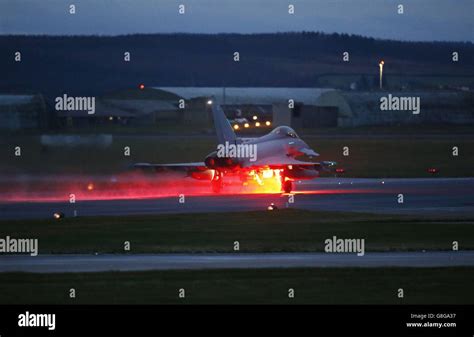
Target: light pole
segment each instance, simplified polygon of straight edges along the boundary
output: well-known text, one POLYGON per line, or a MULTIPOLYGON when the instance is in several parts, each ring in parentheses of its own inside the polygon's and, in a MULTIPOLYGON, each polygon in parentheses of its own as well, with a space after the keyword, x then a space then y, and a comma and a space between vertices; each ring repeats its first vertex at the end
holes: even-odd
POLYGON ((379 70, 380 68, 379 75, 379 84, 381 90, 382 88, 382 84, 383 70, 384 62, 382 59, 379 64, 379 70))

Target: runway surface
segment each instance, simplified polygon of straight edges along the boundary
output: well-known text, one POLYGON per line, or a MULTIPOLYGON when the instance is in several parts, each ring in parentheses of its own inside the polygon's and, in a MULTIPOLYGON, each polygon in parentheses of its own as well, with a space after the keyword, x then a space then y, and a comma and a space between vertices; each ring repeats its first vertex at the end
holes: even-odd
POLYGON ((51 218, 54 212, 63 212, 67 217, 76 216, 156 214, 176 213, 219 212, 265 210, 271 202, 281 208, 290 207, 311 210, 361 212, 395 214, 429 215, 439 217, 474 217, 474 178, 384 179, 319 178, 315 180, 295 184, 294 203, 289 203, 289 196, 278 194, 255 194, 186 196, 186 189, 184 189, 185 203, 180 203, 178 196, 140 199, 102 200, 77 201, 73 204, 67 201, 61 202, 0 202, 0 219, 51 218), (403 194, 403 203, 399 203, 399 194, 403 194))
POLYGON ((77 272, 132 271, 161 270, 212 269, 278 268, 327 267, 435 267, 474 266, 474 251, 444 252, 408 252, 366 253, 363 257, 352 254, 306 253, 271 253, 249 254, 169 254, 103 255, 39 255, 34 257, 17 255, 9 256, 0 256, 0 272, 11 272, 16 271, 42 273, 77 272))

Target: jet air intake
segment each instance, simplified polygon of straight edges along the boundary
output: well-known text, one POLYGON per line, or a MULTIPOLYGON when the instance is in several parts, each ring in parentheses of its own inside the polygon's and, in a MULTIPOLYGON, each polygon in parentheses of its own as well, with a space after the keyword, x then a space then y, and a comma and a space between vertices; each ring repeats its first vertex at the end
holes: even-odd
POLYGON ((204 162, 205 162, 206 167, 213 169, 217 169, 224 168, 231 169, 235 168, 240 165, 239 164, 235 158, 221 157, 217 157, 217 152, 213 152, 207 156, 204 162))

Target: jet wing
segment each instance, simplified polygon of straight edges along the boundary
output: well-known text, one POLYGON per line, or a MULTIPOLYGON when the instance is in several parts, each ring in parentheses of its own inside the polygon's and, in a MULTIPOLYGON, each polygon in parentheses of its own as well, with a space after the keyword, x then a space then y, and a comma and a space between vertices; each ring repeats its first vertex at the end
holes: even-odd
POLYGON ((253 162, 246 162, 241 166, 248 168, 267 166, 274 169, 282 168, 289 165, 305 167, 309 169, 312 167, 317 170, 321 170, 330 171, 332 167, 336 166, 336 162, 327 161, 317 162, 309 162, 298 160, 292 157, 284 156, 286 157, 278 156, 273 157, 268 157, 257 160, 253 162))
POLYGON ((271 168, 275 168, 275 169, 286 166, 290 165, 305 166, 314 166, 320 163, 312 162, 308 162, 297 160, 292 157, 284 156, 277 156, 273 157, 267 157, 259 159, 253 162, 249 161, 244 163, 243 166, 247 168, 267 166, 271 168))
POLYGON ((132 168, 141 169, 147 171, 197 171, 208 170, 204 162, 192 162, 190 163, 183 163, 161 164, 139 163, 134 164, 132 168))

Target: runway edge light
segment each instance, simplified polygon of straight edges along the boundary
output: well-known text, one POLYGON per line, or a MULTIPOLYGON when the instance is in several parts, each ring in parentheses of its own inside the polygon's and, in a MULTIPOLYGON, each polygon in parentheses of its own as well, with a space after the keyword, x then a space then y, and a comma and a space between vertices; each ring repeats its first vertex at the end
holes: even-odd
POLYGON ((267 210, 271 211, 276 210, 279 208, 273 203, 271 203, 267 208, 267 210))
POLYGON ((60 212, 56 212, 53 214, 53 218, 58 220, 63 218, 65 217, 64 213, 60 212))

